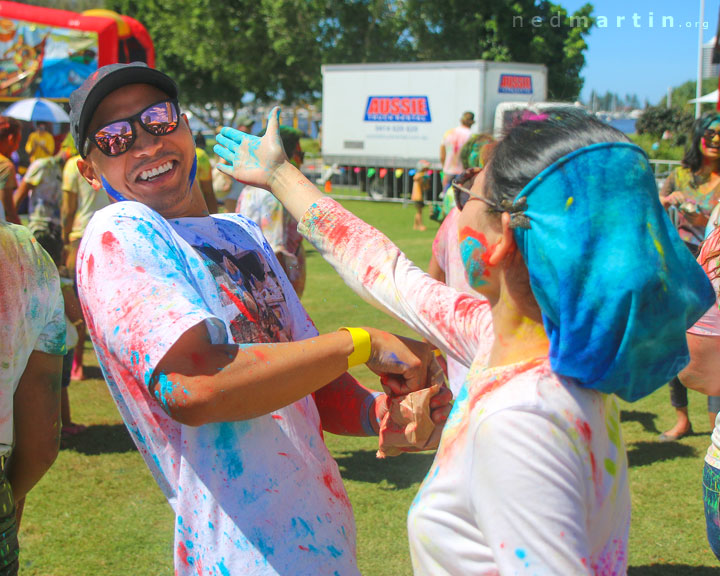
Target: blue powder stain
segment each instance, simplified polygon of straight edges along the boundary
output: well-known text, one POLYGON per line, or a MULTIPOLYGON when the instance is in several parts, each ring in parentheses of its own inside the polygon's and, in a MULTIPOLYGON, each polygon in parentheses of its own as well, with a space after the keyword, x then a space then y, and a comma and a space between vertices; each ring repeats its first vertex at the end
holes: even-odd
POLYGON ((178 524, 182 525, 183 524, 183 520, 182 516, 178 516, 177 518, 178 520, 178 524))
POLYGON ((160 374, 158 378, 159 392, 156 387, 156 395, 163 405, 167 407, 170 401, 174 404, 173 393, 175 385, 171 380, 169 380, 165 374, 160 374))
POLYGON ((268 558, 270 556, 274 554, 274 547, 273 547, 261 537, 258 537, 255 543, 256 546, 264 558, 268 558))
POLYGON ((119 325, 115 327, 114 332, 113 334, 116 335, 118 334, 120 329, 119 325))
POLYGON ((234 479, 240 476, 243 472, 244 468, 236 441, 236 434, 239 428, 239 435, 241 435, 249 429, 249 423, 223 423, 218 426, 218 435, 214 445, 218 451, 218 457, 221 461, 224 469, 228 475, 229 478, 234 479))
POLYGON ((216 565, 222 576, 230 576, 230 573, 224 563, 224 557, 220 562, 216 564, 216 565))
POLYGON ((186 559, 189 565, 193 566, 195 561, 193 557, 188 556, 186 559))
POLYGON ((208 522, 208 525, 210 530, 214 530, 214 526, 213 526, 212 522, 208 522))
POLYGON ((486 284, 488 282, 482 277, 485 270, 485 264, 482 259, 477 257, 477 255, 486 253, 486 248, 475 238, 467 237, 460 243, 460 253, 466 272, 468 283, 473 289, 486 284))
POLYGON ((186 540, 185 544, 187 549, 193 549, 194 547, 194 545, 192 541, 188 540, 186 540))
POLYGON ((333 558, 338 558, 343 555, 343 551, 342 550, 338 550, 336 547, 332 546, 328 546, 327 548, 333 558))
POLYGON ((525 550, 519 548, 515 550, 515 555, 516 555, 518 559, 523 559, 526 557, 526 553, 525 550))
POLYGON ((299 517, 291 519, 292 526, 296 533, 296 537, 301 538, 309 535, 314 537, 315 533, 307 522, 303 519, 299 517))
POLYGON ((131 364, 132 366, 139 365, 140 360, 140 356, 138 352, 136 351, 132 351, 131 354, 131 364))

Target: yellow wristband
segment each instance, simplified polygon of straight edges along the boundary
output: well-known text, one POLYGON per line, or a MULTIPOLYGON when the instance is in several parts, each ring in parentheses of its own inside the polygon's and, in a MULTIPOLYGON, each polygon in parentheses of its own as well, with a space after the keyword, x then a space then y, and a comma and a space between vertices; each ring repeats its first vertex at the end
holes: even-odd
POLYGON ((353 341, 354 351, 348 358, 348 368, 350 368, 365 363, 369 360, 371 353, 371 340, 369 332, 361 328, 342 327, 338 330, 345 330, 349 332, 353 341))

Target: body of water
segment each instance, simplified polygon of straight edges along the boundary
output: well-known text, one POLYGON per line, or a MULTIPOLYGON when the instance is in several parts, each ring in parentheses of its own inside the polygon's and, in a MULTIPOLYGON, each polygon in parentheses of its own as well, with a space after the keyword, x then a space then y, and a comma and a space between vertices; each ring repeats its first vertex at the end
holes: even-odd
POLYGON ((630 118, 611 118, 608 123, 615 128, 627 134, 635 133, 635 127, 636 119, 630 118))

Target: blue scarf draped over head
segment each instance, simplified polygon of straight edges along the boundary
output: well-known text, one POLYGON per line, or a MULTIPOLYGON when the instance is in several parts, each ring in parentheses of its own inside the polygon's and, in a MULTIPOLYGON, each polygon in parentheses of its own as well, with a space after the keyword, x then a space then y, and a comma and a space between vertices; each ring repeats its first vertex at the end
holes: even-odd
POLYGON ((550 341, 550 363, 555 374, 577 379, 583 386, 615 394, 628 401, 640 399, 672 379, 689 361, 686 332, 715 301, 713 289, 706 275, 681 240, 661 206, 653 173, 644 152, 634 144, 618 142, 591 145, 572 152, 548 167, 531 181, 516 198, 526 197, 530 229, 514 228, 514 235, 529 272, 531 288, 541 309, 546 332, 550 341))
MULTIPOLYGON (((106 193, 110 196, 117 201, 127 201, 127 198, 118 191, 111 186, 103 176, 101 176, 101 182, 106 193)), ((191 188, 195 180, 197 169, 197 155, 195 155, 189 176, 189 184, 191 188)))

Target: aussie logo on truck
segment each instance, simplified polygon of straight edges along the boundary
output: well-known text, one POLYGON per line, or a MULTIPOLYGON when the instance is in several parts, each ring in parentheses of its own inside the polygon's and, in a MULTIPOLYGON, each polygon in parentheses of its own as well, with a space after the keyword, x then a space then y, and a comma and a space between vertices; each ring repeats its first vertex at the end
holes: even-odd
POLYGON ((515 94, 533 94, 532 79, 530 75, 501 74, 500 78, 498 93, 515 94))
POLYGON ((427 96, 369 96, 367 102, 364 119, 367 122, 414 122, 427 123, 431 122, 431 115, 427 96))

